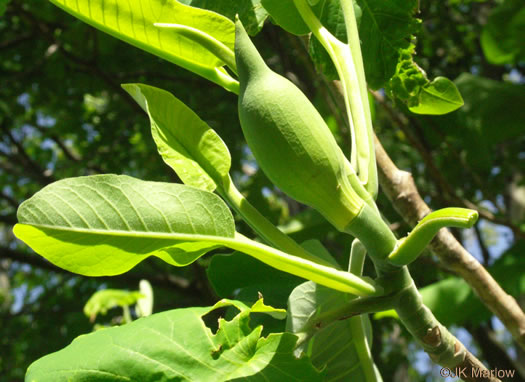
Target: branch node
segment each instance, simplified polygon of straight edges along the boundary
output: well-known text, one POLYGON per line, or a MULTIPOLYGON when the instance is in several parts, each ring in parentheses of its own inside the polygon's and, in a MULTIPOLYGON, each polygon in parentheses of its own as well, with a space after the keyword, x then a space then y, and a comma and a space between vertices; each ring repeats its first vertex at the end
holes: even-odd
POLYGON ((423 337, 423 341, 424 343, 433 347, 437 347, 441 345, 442 341, 441 336, 441 332, 438 325, 434 327, 427 330, 427 334, 423 337))

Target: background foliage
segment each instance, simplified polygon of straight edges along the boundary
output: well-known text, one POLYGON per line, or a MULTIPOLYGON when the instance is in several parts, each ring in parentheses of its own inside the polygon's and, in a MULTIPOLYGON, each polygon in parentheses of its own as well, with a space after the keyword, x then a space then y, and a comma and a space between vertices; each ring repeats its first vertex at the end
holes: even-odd
MULTIPOLYGON (((146 180, 179 181, 156 153, 146 117, 119 84, 140 81, 172 92, 217 131, 231 150, 233 178, 252 203, 299 241, 318 237, 345 267, 349 245, 318 215, 311 212, 274 189, 258 168, 244 142, 236 114, 237 97, 197 76, 90 28, 47 2, 13 0, 0 2, 0 108, 0 381, 21 381, 28 365, 37 358, 66 346, 77 336, 92 330, 92 324, 82 311, 83 305, 96 290, 103 288, 137 289, 140 278, 149 279, 155 291, 155 312, 181 307, 213 305, 220 296, 254 302, 261 291, 267 304, 285 308, 287 296, 300 279, 274 271, 242 255, 208 255, 189 267, 175 269, 152 257, 127 274, 110 278, 83 278, 58 269, 15 241, 11 231, 17 206, 47 183, 67 177, 101 173, 127 174, 146 180), (235 271, 241 261, 247 264, 254 277, 235 271)), ((411 114, 403 99, 392 100, 382 91, 375 92, 375 129, 386 149, 399 167, 412 173, 421 192, 433 209, 454 205, 480 208, 482 218, 476 227, 460 238, 509 293, 525 304, 524 251, 525 227, 525 129, 524 54, 520 39, 523 34, 525 8, 521 1, 488 1, 450 0, 441 2, 420 2, 421 25, 410 25, 409 34, 417 31, 415 63, 432 79, 440 75, 455 81, 466 104, 459 111, 440 117, 411 114)), ((454 327, 459 338, 472 344, 478 356, 495 368, 517 368, 525 363, 525 356, 462 280, 455 278, 429 254, 411 265, 413 275, 438 319, 454 327)), ((271 67, 296 82, 320 110, 343 147, 350 147, 342 110, 333 94, 329 78, 318 75, 309 57, 307 39, 286 33, 268 21, 254 40, 271 67)), ((425 357, 418 352, 404 328, 391 318, 372 319, 374 330, 373 350, 379 369, 394 381, 441 380, 425 357)), ((246 2, 245 22, 253 34, 260 28, 266 16, 254 0, 246 2)), ((400 236, 409 229, 381 195, 379 205, 400 236)), ((259 317, 267 330, 283 326, 284 322, 259 317)), ((229 2, 185 1, 189 5, 205 7, 229 2)), ((238 220, 238 230, 252 236, 250 229, 238 220)), ((117 308, 109 313, 118 316, 121 312, 117 308)))

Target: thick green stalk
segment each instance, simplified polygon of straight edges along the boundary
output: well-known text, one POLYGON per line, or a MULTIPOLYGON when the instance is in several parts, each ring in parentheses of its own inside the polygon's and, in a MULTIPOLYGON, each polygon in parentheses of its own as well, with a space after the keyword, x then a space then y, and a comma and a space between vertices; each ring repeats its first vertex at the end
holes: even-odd
POLYGON ((394 235, 386 223, 382 219, 376 211, 372 209, 369 205, 365 204, 359 213, 344 230, 346 232, 359 239, 364 246, 373 261, 379 276, 394 271, 399 268, 387 262, 387 257, 395 248, 397 241, 394 235))
POLYGON ((422 299, 407 268, 403 267, 393 275, 403 287, 396 293, 394 307, 400 319, 404 325, 434 362, 448 368, 454 368, 463 362, 465 355, 463 348, 456 347, 457 339, 439 322, 428 308, 422 303, 422 299))
POLYGON ((352 243, 350 253, 348 271, 351 273, 359 275, 362 275, 364 266, 364 262, 366 257, 366 249, 363 244, 358 240, 360 239, 355 238, 352 243))
MULTIPOLYGON (((359 359, 359 363, 364 373, 366 382, 378 382, 382 381, 381 377, 373 361, 370 346, 366 337, 365 321, 366 317, 360 314, 349 319, 350 330, 352 335, 352 339, 359 359)), ((366 249, 362 243, 357 239, 353 240, 351 249, 349 263, 349 272, 358 275, 362 276, 366 255, 366 249)))
MULTIPOLYGON (((452 368, 461 364, 467 356, 463 346, 456 346, 459 342, 434 316, 430 310, 422 303, 421 297, 406 266, 400 268, 389 263, 388 256, 396 246, 396 239, 386 224, 366 204, 361 214, 347 227, 347 231, 357 237, 367 249, 379 275, 378 282, 384 288, 384 297, 370 298, 379 301, 386 299, 392 304, 402 322, 416 340, 430 356, 433 361, 443 366, 452 368)), ((351 301, 347 306, 347 310, 355 310, 351 301)), ((342 307, 343 312, 346 307, 342 307)))

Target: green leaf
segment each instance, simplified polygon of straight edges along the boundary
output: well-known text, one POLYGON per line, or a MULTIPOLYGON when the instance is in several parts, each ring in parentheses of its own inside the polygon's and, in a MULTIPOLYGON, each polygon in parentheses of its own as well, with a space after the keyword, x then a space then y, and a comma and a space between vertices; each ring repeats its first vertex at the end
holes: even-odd
POLYGON ((155 28, 154 23, 166 23, 183 25, 200 31, 209 35, 223 44, 233 50, 235 31, 233 22, 227 18, 214 12, 188 6, 175 1, 155 0, 129 0, 124 2, 117 0, 49 0, 54 4, 76 17, 98 29, 135 46, 156 55, 195 73, 232 91, 238 90, 238 83, 229 76, 222 67, 224 63, 205 48, 191 40, 180 35, 169 29, 155 28))
POLYGON ((460 93, 453 82, 444 77, 437 77, 431 83, 428 79, 424 71, 414 62, 413 57, 415 53, 415 45, 411 44, 407 49, 400 49, 400 56, 394 76, 390 79, 387 85, 387 91, 392 98, 396 98, 406 103, 410 111, 417 114, 440 115, 449 113, 461 107, 464 103, 460 93))
POLYGON ((246 253, 281 271, 288 272, 336 289, 359 295, 371 295, 380 291, 370 277, 360 277, 323 265, 291 255, 248 239, 235 232, 233 219, 230 211, 221 199, 212 193, 183 185, 141 181, 126 176, 98 175, 61 180, 46 187, 20 206, 18 213, 19 224, 14 227, 14 234, 40 254, 56 265, 69 271, 89 276, 117 275, 127 271, 146 258, 152 256, 158 257, 172 265, 181 266, 189 264, 210 250, 223 246, 246 253))
MULTIPOLYGON (((297 35, 304 35, 310 33, 309 29, 302 19, 293 2, 294 1, 272 0, 261 0, 262 5, 268 12, 271 16, 273 21, 288 32, 297 35)), ((319 18, 326 0, 320 0, 312 9, 319 18)))
POLYGON ((104 289, 106 290, 101 290, 94 293, 87 302, 84 307, 84 312, 86 316, 90 318, 91 321, 94 321, 97 315, 100 314, 105 315, 107 311, 115 307, 125 307, 136 304, 138 300, 144 297, 139 291, 131 291, 111 289, 104 289))
POLYGON ((158 150, 163 159, 177 174, 185 184, 211 192, 215 190, 217 186, 229 181, 229 172, 231 165, 231 158, 227 147, 217 133, 213 130, 189 108, 167 91, 141 84, 126 84, 122 86, 135 100, 149 116, 152 134, 158 150))
POLYGON ((440 115, 452 112, 463 106, 464 102, 457 88, 453 82, 444 77, 436 77, 433 81, 423 86, 420 91, 418 97, 418 104, 415 106, 409 106, 409 110, 417 114, 440 115))
MULTIPOLYGON (((250 324, 250 313, 259 310, 262 301, 251 308, 238 301, 222 300, 212 307, 203 307, 172 310, 137 320, 124 326, 106 329, 78 337, 66 348, 37 360, 28 369, 26 380, 36 382, 87 381, 100 382, 123 381, 158 382, 167 381, 227 381, 241 379, 248 381, 322 381, 322 376, 311 364, 307 358, 296 359, 292 353, 297 337, 289 333, 274 333, 265 338, 261 336, 262 326, 251 329, 250 324), (220 318, 218 331, 214 334, 204 323, 202 317, 220 307, 235 306, 241 312, 230 321, 220 318)), ((274 314, 277 310, 267 307, 268 313, 274 314)))
POLYGON ((320 314, 336 308, 349 301, 350 297, 344 294, 318 285, 312 282, 306 282, 294 289, 289 299, 288 307, 287 330, 304 335, 314 335, 305 343, 301 344, 298 350, 309 357, 316 368, 325 368, 328 381, 362 381, 369 382, 382 380, 371 358, 370 349, 371 341, 365 332, 370 330, 367 316, 358 316, 343 320, 339 320, 320 329, 308 327, 308 324, 320 314))
MULTIPOLYGON (((304 280, 300 278, 273 268, 251 257, 238 252, 234 252, 230 254, 217 254, 213 256, 207 269, 207 276, 218 296, 224 298, 229 297, 249 303, 255 303, 262 295, 267 303, 274 307, 285 308, 288 297, 292 290, 304 280)), ((258 325, 262 325, 266 333, 284 331, 285 322, 275 320, 265 315, 257 315, 251 318, 258 325)))
POLYGON ((238 14, 247 32, 252 36, 257 34, 262 28, 268 16, 268 12, 261 6, 261 0, 223 0, 219 1, 215 0, 180 0, 180 2, 191 6, 210 10, 221 14, 233 21, 235 20, 235 16, 238 14))
MULTIPOLYGON (((207 270, 207 276, 216 293, 221 297, 229 297, 233 295, 238 299, 252 301, 256 300, 258 293, 262 294, 272 306, 285 306, 289 295, 295 287, 302 282, 300 278, 281 272, 239 252, 228 254, 218 254, 213 256, 207 270)), ((340 267, 318 240, 310 240, 302 243, 302 247, 337 267, 340 267)))
POLYGON ((514 64, 525 60, 525 45, 523 42, 523 36, 525 33, 525 3, 521 0, 506 0, 492 11, 485 26, 482 31, 481 36, 481 46, 486 57, 489 62, 496 65, 510 64, 514 64))
POLYGON ((285 306, 287 298, 295 286, 303 281, 299 278, 279 271, 251 257, 242 254, 238 252, 234 252, 230 254, 218 254, 213 256, 207 270, 208 277, 213 288, 220 297, 227 297, 234 296, 238 299, 241 292, 245 296, 253 296, 247 301, 255 301, 259 291, 271 305, 278 306, 285 306), (278 303, 281 301, 285 303, 278 303))
MULTIPOLYGON (((381 88, 395 73, 402 50, 409 47, 411 36, 418 31, 420 22, 414 15, 417 5, 417 0, 396 0, 392 1, 372 0, 358 0, 353 3, 356 17, 359 28, 359 33, 366 77, 369 86, 375 89, 381 88)), ((325 27, 336 37, 343 42, 347 41, 346 29, 342 11, 339 0, 324 0, 314 8, 314 12, 325 27)), ((337 79, 337 73, 327 53, 316 39, 312 38, 310 42, 310 54, 318 70, 324 74, 330 79, 337 79)), ((291 14, 293 10, 288 10, 288 14, 284 14, 283 18, 288 22, 296 19, 291 14)), ((290 2, 279 2, 281 8, 289 7, 290 2)))
POLYGON ((418 4, 418 0, 393 0, 389 1, 377 0, 357 0, 362 12, 361 20, 359 26, 359 35, 362 42, 362 52, 368 86, 374 89, 380 88, 394 75, 400 54, 400 49, 406 49, 409 45, 411 36, 418 31, 420 23, 414 16, 418 4))
POLYGON ((19 222, 14 229, 15 235, 48 260, 63 269, 90 276, 114 275, 124 273, 146 258, 156 256, 172 265, 180 266, 189 264, 208 251, 219 246, 213 239, 217 237, 233 238, 235 233, 232 215, 226 205, 214 194, 183 185, 141 181, 127 176, 104 175, 64 179, 47 186, 21 205, 17 213, 19 222))

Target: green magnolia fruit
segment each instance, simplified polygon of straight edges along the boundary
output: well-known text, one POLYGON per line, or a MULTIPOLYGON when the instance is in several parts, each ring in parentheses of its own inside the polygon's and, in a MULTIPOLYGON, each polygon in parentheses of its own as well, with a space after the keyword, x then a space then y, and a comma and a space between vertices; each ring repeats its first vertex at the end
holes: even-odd
POLYGON ((345 159, 331 132, 321 116, 307 98, 293 83, 269 69, 246 33, 241 22, 237 19, 236 24, 235 57, 240 82, 239 111, 240 121, 244 135, 259 165, 271 181, 283 191, 298 201, 317 209, 337 228, 342 231, 359 212, 364 203, 352 188, 348 180, 348 167, 344 165, 345 159))

